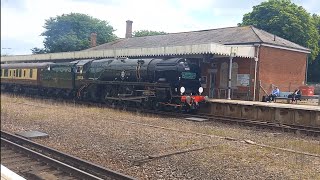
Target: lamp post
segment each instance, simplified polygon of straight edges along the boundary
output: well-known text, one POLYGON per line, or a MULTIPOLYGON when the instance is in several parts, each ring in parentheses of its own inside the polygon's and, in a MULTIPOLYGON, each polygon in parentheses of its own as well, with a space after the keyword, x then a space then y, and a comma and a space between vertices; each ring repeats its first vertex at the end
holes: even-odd
POLYGON ((231 52, 229 59, 229 67, 228 82, 228 95, 227 99, 229 99, 230 101, 231 97, 231 89, 232 83, 231 85, 232 71, 232 65, 233 61, 232 63, 234 56, 235 58, 235 53, 231 52))

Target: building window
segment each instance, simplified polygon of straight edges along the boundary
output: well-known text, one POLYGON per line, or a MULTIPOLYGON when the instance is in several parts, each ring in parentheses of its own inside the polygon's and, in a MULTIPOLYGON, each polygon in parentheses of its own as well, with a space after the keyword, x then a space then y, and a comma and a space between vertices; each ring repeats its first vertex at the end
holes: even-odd
MULTIPOLYGON (((229 71, 229 64, 225 62, 221 64, 220 77, 220 87, 222 88, 226 88, 228 87, 229 71)), ((238 64, 234 62, 232 64, 232 68, 231 83, 231 87, 236 87, 237 83, 238 66, 238 64)))
POLYGON ((224 61, 221 65, 220 74, 220 88, 227 88, 228 82, 228 64, 225 62, 224 61))
POLYGON ((236 87, 237 86, 237 82, 238 68, 238 63, 234 62, 232 64, 232 77, 231 84, 232 82, 232 87, 236 87))

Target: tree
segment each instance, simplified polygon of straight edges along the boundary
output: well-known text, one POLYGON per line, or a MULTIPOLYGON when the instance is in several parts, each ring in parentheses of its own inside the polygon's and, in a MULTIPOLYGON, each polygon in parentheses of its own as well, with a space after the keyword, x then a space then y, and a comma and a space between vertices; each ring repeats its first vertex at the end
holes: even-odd
POLYGON ((31 49, 33 55, 34 54, 42 54, 47 53, 46 49, 42 48, 38 48, 36 47, 31 49))
POLYGON ((315 25, 314 18, 302 7, 296 5, 289 0, 268 0, 270 1, 263 2, 259 5, 253 7, 253 11, 248 13, 243 16, 242 22, 239 26, 252 25, 258 28, 274 34, 298 44, 311 49, 311 61, 315 59, 319 52, 319 46, 318 42, 320 38, 319 34, 315 25))
POLYGON ((117 37, 112 33, 115 31, 112 26, 109 25, 107 21, 103 21, 84 14, 76 13, 72 13, 68 14, 64 14, 53 18, 52 17, 46 20, 44 27, 46 30, 40 36, 45 36, 44 45, 44 49, 37 48, 33 48, 32 51, 34 53, 46 53, 63 52, 84 50, 85 49, 90 48, 90 37, 93 32, 97 34, 97 45, 98 45, 115 40, 117 37))
POLYGON ((156 31, 144 30, 140 30, 138 31, 134 31, 133 34, 134 37, 138 37, 149 36, 158 35, 167 34, 166 32, 160 31, 156 31))
MULTIPOLYGON (((308 72, 308 81, 311 82, 316 82, 320 83, 320 53, 319 53, 315 60, 310 64, 309 63, 308 72)), ((313 17, 315 24, 318 30, 319 36, 320 34, 320 16, 315 14, 311 17, 313 17)), ((319 39, 318 44, 320 47, 320 41, 319 39)))

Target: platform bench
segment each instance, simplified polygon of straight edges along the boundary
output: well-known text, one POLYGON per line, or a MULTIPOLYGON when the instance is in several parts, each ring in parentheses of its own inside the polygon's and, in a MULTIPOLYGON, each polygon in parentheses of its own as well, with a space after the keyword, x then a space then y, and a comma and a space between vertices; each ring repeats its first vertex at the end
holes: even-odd
MULTIPOLYGON (((289 95, 293 93, 291 92, 280 92, 280 96, 279 96, 275 98, 274 102, 276 102, 277 99, 286 99, 288 104, 289 102, 290 104, 291 98, 291 96, 289 99, 289 95)), ((316 95, 308 96, 303 95, 297 100, 303 100, 314 99, 318 99, 318 104, 320 107, 320 95, 316 95)), ((296 102, 297 104, 297 101, 296 102)))
POLYGON ((291 94, 293 93, 291 92, 280 92, 279 96, 275 97, 274 101, 275 103, 277 99, 286 99, 288 104, 289 103, 290 103, 291 98, 287 97, 291 94))

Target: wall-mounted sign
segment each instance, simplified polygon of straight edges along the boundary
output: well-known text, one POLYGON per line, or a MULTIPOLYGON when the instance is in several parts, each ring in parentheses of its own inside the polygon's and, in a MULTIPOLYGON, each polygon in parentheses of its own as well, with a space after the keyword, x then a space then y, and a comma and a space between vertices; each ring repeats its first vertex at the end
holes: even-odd
POLYGON ((237 86, 249 86, 250 76, 250 74, 237 74, 237 86))

